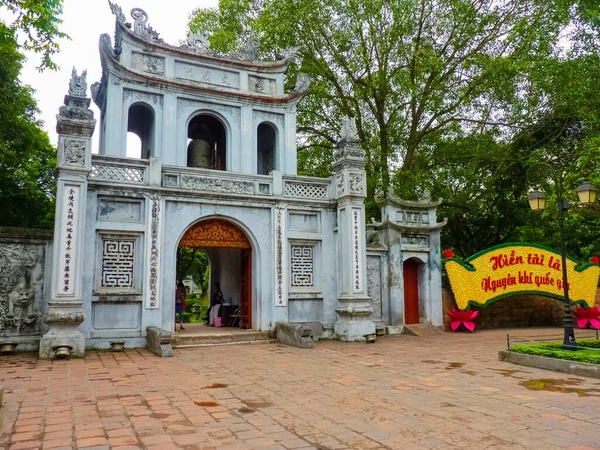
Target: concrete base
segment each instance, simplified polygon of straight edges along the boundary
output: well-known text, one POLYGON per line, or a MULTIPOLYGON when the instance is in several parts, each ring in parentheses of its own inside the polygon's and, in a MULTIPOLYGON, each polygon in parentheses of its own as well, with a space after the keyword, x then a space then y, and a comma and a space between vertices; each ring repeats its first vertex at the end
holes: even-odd
POLYGON ((521 365, 560 372, 570 374, 589 377, 600 378, 600 364, 593 364, 559 359, 518 353, 507 351, 499 351, 498 358, 500 361, 509 362, 521 365))
POLYGON ((392 335, 403 334, 404 326, 405 325, 399 325, 397 326, 386 326, 386 333, 392 335))
POLYGON ((314 348, 314 341, 309 337, 304 335, 311 333, 310 329, 305 330, 309 333, 305 333, 302 324, 293 324, 285 322, 276 322, 277 330, 277 338, 281 343, 301 348, 314 348))
POLYGON ((371 320, 365 319, 360 320, 340 320, 336 322, 334 329, 336 336, 341 340, 350 342, 365 341, 365 335, 370 334, 375 334, 376 330, 375 324, 371 320))
POLYGON ((158 356, 163 357, 169 357, 173 356, 171 341, 172 336, 170 332, 153 326, 147 328, 147 333, 146 337, 147 341, 147 348, 158 356))
POLYGON ((41 337, 39 348, 39 359, 54 359, 57 358, 53 349, 57 346, 71 346, 72 348, 71 357, 85 357, 85 337, 82 333, 78 332, 77 333, 67 334, 47 334, 41 337))

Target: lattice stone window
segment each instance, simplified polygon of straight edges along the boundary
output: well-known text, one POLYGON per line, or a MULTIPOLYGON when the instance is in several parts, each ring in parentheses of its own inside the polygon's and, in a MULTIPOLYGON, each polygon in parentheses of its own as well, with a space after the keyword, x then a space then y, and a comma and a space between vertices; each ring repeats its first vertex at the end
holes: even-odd
POLYGON ((287 197, 307 198, 312 199, 327 199, 327 185, 307 183, 289 182, 285 182, 284 189, 284 195, 287 197))
POLYGON ((291 287, 314 287, 314 261, 315 245, 291 245, 291 287))
POLYGON ((145 168, 132 166, 124 166, 100 164, 93 164, 90 171, 89 178, 101 180, 136 183, 143 183, 144 181, 145 168))
POLYGON ((103 238, 102 243, 101 278, 100 286, 103 288, 134 288, 135 251, 136 239, 125 239, 103 238))

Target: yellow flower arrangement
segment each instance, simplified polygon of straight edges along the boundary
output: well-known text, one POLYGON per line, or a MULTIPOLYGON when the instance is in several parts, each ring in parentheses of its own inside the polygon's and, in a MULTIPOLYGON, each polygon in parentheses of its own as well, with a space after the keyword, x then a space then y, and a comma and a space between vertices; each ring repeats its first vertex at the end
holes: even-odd
MULTIPOLYGON (((459 310, 467 310, 470 304, 481 306, 485 306, 501 298, 516 294, 533 293, 563 299, 563 289, 562 262, 559 254, 548 249, 532 244, 517 243, 497 246, 474 255, 462 263, 452 259, 445 260, 445 266, 459 310)), ((567 258, 567 273, 569 285, 569 295, 572 303, 584 303, 586 307, 592 307, 594 303, 600 271, 600 266, 592 262, 578 267, 575 261, 567 258)))

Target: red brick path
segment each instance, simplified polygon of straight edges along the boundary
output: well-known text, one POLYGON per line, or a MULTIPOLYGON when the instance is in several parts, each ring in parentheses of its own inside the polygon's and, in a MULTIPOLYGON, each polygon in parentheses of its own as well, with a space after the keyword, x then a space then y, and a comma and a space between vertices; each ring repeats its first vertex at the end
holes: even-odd
POLYGON ((144 350, 129 350, 125 353, 88 352, 84 360, 47 362, 37 360, 33 355, 0 357, 0 385, 5 385, 4 407, 0 409, 0 449, 78 448, 95 449, 291 449, 391 449, 484 448, 519 449, 592 448, 600 444, 600 380, 569 376, 497 362, 497 351, 505 346, 506 330, 463 335, 447 334, 435 339, 388 335, 373 345, 321 341, 313 351, 274 344, 216 347, 175 351, 175 357, 161 359, 144 350), (530 391, 518 383, 539 377, 571 382, 565 389, 582 389, 570 392, 530 391))

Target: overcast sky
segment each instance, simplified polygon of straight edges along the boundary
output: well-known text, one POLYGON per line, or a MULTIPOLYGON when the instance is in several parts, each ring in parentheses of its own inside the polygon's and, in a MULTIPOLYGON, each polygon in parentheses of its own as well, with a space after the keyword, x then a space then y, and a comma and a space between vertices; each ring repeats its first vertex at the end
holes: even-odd
MULTIPOLYGON (((111 12, 107 0, 64 0, 63 23, 60 30, 71 36, 71 40, 60 40, 61 52, 55 57, 55 61, 60 67, 59 71, 46 70, 40 73, 36 69, 41 60, 35 53, 27 54, 28 60, 25 64, 20 78, 22 82, 31 86, 36 90, 35 96, 41 113, 41 118, 54 146, 57 142, 57 136, 55 131, 57 110, 63 103, 64 95, 67 94, 72 67, 75 66, 79 73, 87 69, 88 94, 90 84, 101 79, 101 68, 98 47, 99 36, 104 33, 108 33, 113 41, 114 33, 114 17, 111 12)), ((199 7, 215 7, 219 0, 117 0, 128 20, 131 21, 130 12, 133 7, 140 7, 148 13, 149 17, 148 23, 154 28, 167 43, 175 44, 186 37, 187 22, 190 12, 199 7)), ((99 124, 97 124, 93 141, 94 153, 98 152, 98 142, 99 124)), ((92 101, 95 118, 99 120, 99 111, 92 101)))

